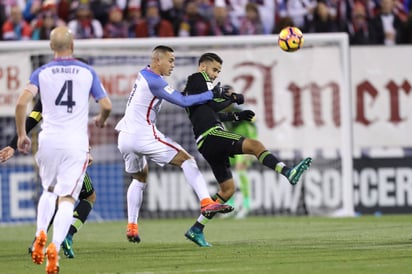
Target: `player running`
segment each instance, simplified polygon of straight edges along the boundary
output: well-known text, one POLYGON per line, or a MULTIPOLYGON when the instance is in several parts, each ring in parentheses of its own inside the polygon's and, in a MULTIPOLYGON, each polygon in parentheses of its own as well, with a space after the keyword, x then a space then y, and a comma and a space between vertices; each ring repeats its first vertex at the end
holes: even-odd
MULTIPOLYGON (((79 201, 73 212, 73 220, 68 233, 62 244, 64 255, 68 258, 74 258, 75 254, 73 248, 73 237, 80 229, 86 221, 96 201, 96 194, 90 176, 86 173, 83 182, 81 191, 79 195, 79 201)), ((26 129, 28 135, 34 127, 42 120, 42 107, 41 100, 38 100, 26 120, 26 129)), ((0 163, 5 162, 14 156, 14 154, 17 149, 17 133, 12 139, 7 146, 0 150, 0 163)), ((93 159, 91 155, 89 155, 89 167, 92 163, 93 159)), ((48 226, 48 230, 52 226, 54 215, 48 226)), ((85 63, 87 63, 84 59, 76 58, 85 63)), ((32 251, 32 245, 29 249, 30 255, 32 251)))
POLYGON ((43 191, 38 202, 37 213, 36 238, 33 246, 32 255, 33 263, 42 264, 46 255, 47 260, 46 267, 46 274, 57 274, 60 270, 58 253, 71 225, 74 206, 79 197, 89 158, 89 139, 88 132, 89 100, 91 95, 99 105, 99 113, 94 118, 95 127, 103 128, 112 108, 112 104, 95 71, 92 67, 73 58, 74 42, 73 35, 67 27, 62 26, 52 29, 50 36, 50 47, 54 55, 53 60, 37 69, 31 74, 29 82, 25 86, 16 103, 16 126, 18 138, 17 143, 18 151, 27 154, 31 148, 31 141, 26 132, 25 118, 28 104, 39 94, 42 105, 42 129, 39 135, 39 146, 35 156, 42 184, 43 191), (48 237, 47 229, 56 208, 56 199, 58 199, 58 206, 53 223, 53 233, 52 238, 44 253, 48 237))

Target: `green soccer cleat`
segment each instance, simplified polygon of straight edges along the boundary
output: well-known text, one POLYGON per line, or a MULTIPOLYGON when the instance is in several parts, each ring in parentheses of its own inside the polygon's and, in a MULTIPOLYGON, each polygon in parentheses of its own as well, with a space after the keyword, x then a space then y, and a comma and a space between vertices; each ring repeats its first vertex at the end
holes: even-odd
POLYGON ((185 237, 198 245, 198 246, 203 247, 211 247, 212 245, 205 240, 203 232, 199 230, 199 231, 195 228, 191 228, 185 233, 185 237))
POLYGON ((307 170, 310 166, 312 162, 312 158, 308 157, 301 161, 297 164, 290 168, 290 169, 286 174, 286 176, 290 183, 293 185, 297 184, 297 183, 305 170, 307 170))
POLYGON ((73 244, 72 236, 68 234, 61 245, 62 248, 64 252, 64 255, 68 258, 74 258, 75 256, 72 246, 73 244))

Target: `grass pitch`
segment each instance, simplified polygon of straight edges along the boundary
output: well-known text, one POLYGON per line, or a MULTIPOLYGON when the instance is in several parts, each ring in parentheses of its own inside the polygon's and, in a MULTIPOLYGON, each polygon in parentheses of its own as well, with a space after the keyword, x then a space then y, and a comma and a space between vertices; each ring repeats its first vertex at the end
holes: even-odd
MULTIPOLYGON (((318 273, 322 274, 379 273, 412 273, 412 215, 390 215, 381 217, 365 216, 354 218, 285 217, 251 217, 242 220, 226 219, 216 219, 209 223, 205 231, 207 240, 214 246, 210 248, 200 248, 182 236, 195 219, 178 219, 142 220, 139 225, 142 242, 138 244, 129 243, 125 238, 126 221, 121 222, 87 223, 75 237, 74 247, 76 259, 65 259, 61 249, 60 274, 95 273, 250 273, 256 274, 269 273, 318 273)), ((30 225, 0 227, 0 273, 45 273, 45 265, 34 265, 26 252, 33 238, 35 227, 30 225)), ((50 230, 49 239, 53 235, 50 230)))

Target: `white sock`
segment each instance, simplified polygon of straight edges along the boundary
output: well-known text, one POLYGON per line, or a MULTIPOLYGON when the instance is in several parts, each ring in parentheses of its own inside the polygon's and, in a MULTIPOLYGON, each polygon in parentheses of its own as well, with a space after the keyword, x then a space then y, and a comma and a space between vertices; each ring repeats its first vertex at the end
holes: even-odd
POLYGON ((53 224, 53 238, 52 242, 56 245, 57 252, 59 252, 61 243, 62 243, 66 236, 68 232, 71 225, 74 207, 74 204, 68 201, 63 201, 59 203, 57 212, 56 213, 53 224))
POLYGON ((128 223, 137 223, 137 221, 139 216, 139 212, 143 201, 143 193, 146 187, 147 187, 147 183, 142 183, 135 179, 134 178, 129 186, 127 193, 127 201, 128 219, 128 223))
POLYGON ((47 229, 55 211, 55 210, 57 195, 53 193, 44 190, 39 200, 37 208, 37 226, 36 235, 37 237, 42 230, 47 233, 47 229))
POLYGON ((210 198, 210 196, 208 191, 206 182, 197 165, 195 160, 194 159, 191 159, 184 161, 181 166, 186 179, 197 195, 200 201, 206 198, 210 198))

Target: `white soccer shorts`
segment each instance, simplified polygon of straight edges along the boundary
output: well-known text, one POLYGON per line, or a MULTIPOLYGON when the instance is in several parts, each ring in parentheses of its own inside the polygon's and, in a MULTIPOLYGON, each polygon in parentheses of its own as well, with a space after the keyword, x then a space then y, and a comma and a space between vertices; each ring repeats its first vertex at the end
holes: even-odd
POLYGON ((51 148, 47 146, 39 147, 39 149, 35 157, 39 169, 39 173, 42 183, 43 189, 48 191, 50 187, 53 187, 53 192, 59 196, 71 196, 76 200, 77 200, 81 190, 88 162, 88 154, 87 152, 70 148, 66 149, 61 149, 51 148))
POLYGON ((142 171, 147 162, 146 158, 154 162, 159 166, 163 166, 171 161, 182 148, 180 145, 153 127, 152 132, 140 132, 136 134, 131 134, 123 132, 120 132, 118 138, 118 148, 121 153, 125 163, 125 172, 132 174, 142 171))

